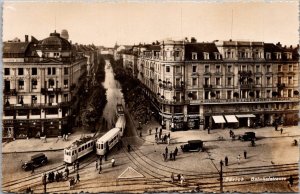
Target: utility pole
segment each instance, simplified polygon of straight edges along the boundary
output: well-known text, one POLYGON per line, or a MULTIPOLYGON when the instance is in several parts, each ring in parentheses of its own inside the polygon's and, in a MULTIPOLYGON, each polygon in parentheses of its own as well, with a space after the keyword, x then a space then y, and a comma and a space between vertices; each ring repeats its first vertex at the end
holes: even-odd
POLYGON ((220 193, 223 193, 223 173, 222 169, 223 165, 223 161, 221 159, 220 164, 220 193))

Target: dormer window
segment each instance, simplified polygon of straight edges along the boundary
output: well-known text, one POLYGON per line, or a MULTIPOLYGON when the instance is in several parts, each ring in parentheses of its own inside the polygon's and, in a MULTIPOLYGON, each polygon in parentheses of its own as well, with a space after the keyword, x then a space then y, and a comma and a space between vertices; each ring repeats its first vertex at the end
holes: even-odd
POLYGON ((281 59, 281 53, 277 52, 274 54, 276 55, 276 59, 281 59))
POLYGON ((267 52, 266 55, 266 59, 271 59, 271 53, 267 52))
POLYGON ((292 53, 288 52, 286 54, 287 59, 292 59, 292 53))
POLYGON ((220 59, 220 53, 215 52, 215 54, 214 52, 215 58, 216 60, 220 59))
POLYGON ((192 54, 192 60, 197 60, 197 54, 198 53, 194 52, 192 54))
POLYGON ((209 53, 205 52, 203 53, 204 57, 205 60, 209 60, 209 53))

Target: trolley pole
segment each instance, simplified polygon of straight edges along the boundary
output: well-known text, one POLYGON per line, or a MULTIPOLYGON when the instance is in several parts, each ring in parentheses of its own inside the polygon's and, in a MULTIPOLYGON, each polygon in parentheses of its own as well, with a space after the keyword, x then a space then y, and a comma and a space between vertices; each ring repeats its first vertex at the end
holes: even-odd
POLYGON ((220 164, 220 193, 223 193, 223 173, 222 169, 223 165, 223 161, 221 159, 220 164))

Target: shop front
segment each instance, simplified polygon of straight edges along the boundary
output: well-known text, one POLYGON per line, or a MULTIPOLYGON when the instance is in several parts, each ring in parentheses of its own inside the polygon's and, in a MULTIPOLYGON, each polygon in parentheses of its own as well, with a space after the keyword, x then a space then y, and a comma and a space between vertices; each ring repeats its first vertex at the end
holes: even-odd
POLYGON ((188 116, 188 128, 191 129, 199 129, 200 121, 200 119, 198 115, 192 115, 188 116))

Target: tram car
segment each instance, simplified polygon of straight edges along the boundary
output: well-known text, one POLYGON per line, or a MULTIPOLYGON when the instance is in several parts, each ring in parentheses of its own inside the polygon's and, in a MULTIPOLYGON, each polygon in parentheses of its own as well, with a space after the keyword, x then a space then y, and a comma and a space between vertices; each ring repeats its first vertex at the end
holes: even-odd
POLYGON ((122 116, 126 115, 125 114, 124 110, 123 105, 118 103, 116 109, 116 113, 117 117, 122 116))
POLYGON ((121 129, 119 128, 113 128, 100 138, 97 140, 96 145, 96 154, 102 156, 116 145, 119 141, 121 137, 121 129))
POLYGON ((70 164, 82 157, 88 154, 94 150, 95 140, 93 137, 89 136, 88 137, 84 137, 72 143, 72 145, 64 149, 64 162, 70 164))
POLYGON ((126 125, 126 121, 125 116, 119 116, 115 125, 115 127, 121 129, 120 136, 122 137, 123 136, 126 125))

